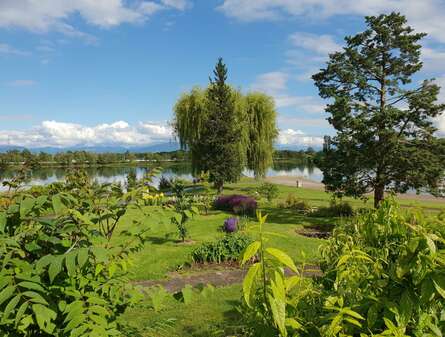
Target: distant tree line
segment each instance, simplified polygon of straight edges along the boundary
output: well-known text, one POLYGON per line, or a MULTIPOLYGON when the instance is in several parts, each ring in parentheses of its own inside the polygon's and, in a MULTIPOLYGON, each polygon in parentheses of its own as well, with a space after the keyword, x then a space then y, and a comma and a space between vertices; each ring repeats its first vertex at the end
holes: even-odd
MULTIPOLYGON (((34 153, 27 149, 22 150, 10 150, 0 154, 0 169, 10 166, 16 166, 25 165, 31 168, 54 166, 100 166, 118 164, 136 163, 140 161, 158 162, 163 161, 189 161, 190 157, 187 151, 180 150, 168 152, 138 153, 127 152, 123 153, 99 153, 84 151, 70 151, 57 153, 53 154, 44 152, 34 153)), ((311 163, 315 163, 322 153, 311 148, 305 150, 296 151, 290 150, 277 150, 273 152, 273 161, 295 161, 311 163)))
POLYGON ((169 152, 143 153, 133 153, 128 151, 124 153, 99 153, 83 151, 70 151, 57 153, 53 154, 44 152, 34 153, 26 149, 24 150, 11 150, 4 153, 0 153, 0 168, 10 166, 22 165, 26 164, 28 167, 35 168, 42 166, 70 166, 81 165, 96 166, 134 162, 141 161, 183 161, 187 160, 188 156, 186 152, 181 150, 169 152))

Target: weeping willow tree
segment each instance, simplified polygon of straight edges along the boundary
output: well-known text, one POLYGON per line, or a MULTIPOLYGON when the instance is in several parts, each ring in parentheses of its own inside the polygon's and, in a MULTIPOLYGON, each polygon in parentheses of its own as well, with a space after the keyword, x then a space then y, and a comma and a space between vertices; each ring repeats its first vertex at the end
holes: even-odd
POLYGON ((244 103, 247 120, 247 127, 245 128, 248 132, 247 137, 247 167, 255 172, 255 177, 264 177, 268 168, 273 164, 273 145, 274 141, 278 135, 276 124, 276 114, 274 102, 272 98, 262 93, 249 93, 244 97, 245 105, 244 103))
MULTIPOLYGON (((220 83, 220 91, 224 93, 223 98, 215 97, 215 82, 211 82, 207 89, 196 87, 181 96, 174 107, 174 114, 173 127, 180 142, 181 148, 189 150, 191 155, 193 173, 208 172, 213 179, 215 186, 221 189, 224 181, 231 182, 238 180, 241 176, 242 168, 253 170, 256 178, 264 177, 267 169, 272 164, 273 144, 278 134, 276 124, 276 113, 273 98, 261 93, 250 93, 246 95, 224 83, 220 83)), ((215 74, 219 67, 226 67, 218 63, 215 74)))

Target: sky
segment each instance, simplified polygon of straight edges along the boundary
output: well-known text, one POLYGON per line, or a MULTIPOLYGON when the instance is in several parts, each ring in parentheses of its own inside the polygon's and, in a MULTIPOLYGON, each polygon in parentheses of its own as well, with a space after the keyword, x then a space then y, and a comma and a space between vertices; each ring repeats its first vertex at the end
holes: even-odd
MULTIPOLYGON (((445 0, 151 0, 0 0, 0 144, 31 147, 112 146, 142 146, 172 141, 174 137, 170 125, 173 106, 180 95, 196 85, 205 86, 219 56, 223 58, 229 69, 228 82, 244 91, 262 91, 274 97, 278 113, 279 136, 277 144, 292 146, 316 146, 321 144, 323 136, 335 133, 326 120, 325 103, 320 97, 310 77, 325 64, 329 53, 342 49, 345 35, 353 35, 365 29, 364 16, 398 11, 407 16, 409 24, 415 29, 429 34, 422 42, 424 68, 414 79, 434 78, 445 87, 445 0)), ((445 116, 435 120, 439 136, 445 136, 445 116)), ((445 88, 439 99, 445 102, 445 88)))

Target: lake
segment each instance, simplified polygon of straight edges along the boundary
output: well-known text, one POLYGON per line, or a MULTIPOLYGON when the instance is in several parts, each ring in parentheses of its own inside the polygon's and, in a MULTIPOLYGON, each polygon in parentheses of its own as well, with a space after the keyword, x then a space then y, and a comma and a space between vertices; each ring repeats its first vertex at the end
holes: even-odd
MULTIPOLYGON (((91 178, 101 183, 125 183, 127 174, 132 171, 136 172, 137 177, 141 179, 148 166, 116 166, 114 167, 87 167, 85 170, 91 178)), ((288 176, 301 177, 318 182, 322 180, 322 173, 318 168, 299 162, 276 162, 267 172, 267 176, 288 176)), ((31 171, 29 180, 26 185, 43 185, 58 181, 63 180, 68 168, 40 168, 31 171)), ((192 178, 190 163, 184 162, 179 163, 171 163, 160 165, 164 166, 161 174, 154 178, 154 184, 157 185, 161 175, 169 178, 176 177, 191 180, 192 178)), ((1 180, 10 179, 15 175, 15 170, 7 170, 1 173, 1 180)), ((246 170, 242 173, 246 176, 253 177, 253 172, 246 170)), ((0 186, 0 191, 5 190, 4 186, 0 186)))

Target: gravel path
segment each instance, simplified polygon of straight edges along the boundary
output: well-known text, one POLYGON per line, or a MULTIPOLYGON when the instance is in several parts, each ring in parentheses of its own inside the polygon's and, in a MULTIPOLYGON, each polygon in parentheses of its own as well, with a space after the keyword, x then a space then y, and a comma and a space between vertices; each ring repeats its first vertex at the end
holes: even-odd
MULTIPOLYGON (((142 280, 133 282, 133 284, 145 287, 151 287, 159 285, 163 286, 168 291, 173 293, 181 290, 187 285, 192 285, 193 287, 210 284, 216 287, 242 283, 242 282, 247 271, 248 270, 234 267, 229 267, 222 269, 215 269, 211 267, 208 269, 204 269, 198 272, 193 272, 189 274, 171 273, 167 279, 157 280, 142 280)), ((305 269, 304 276, 311 277, 322 274, 318 266, 306 266, 305 269)))

